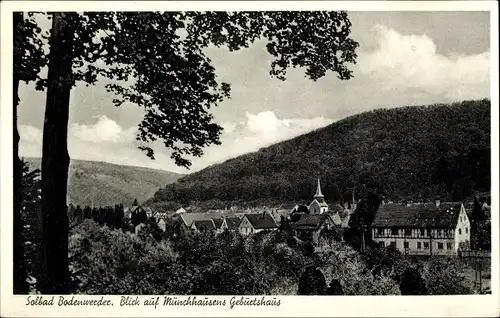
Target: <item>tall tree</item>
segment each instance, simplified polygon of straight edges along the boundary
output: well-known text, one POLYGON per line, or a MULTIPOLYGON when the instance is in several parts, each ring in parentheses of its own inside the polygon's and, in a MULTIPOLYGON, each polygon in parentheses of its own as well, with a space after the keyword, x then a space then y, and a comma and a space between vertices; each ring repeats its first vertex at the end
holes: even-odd
POLYGON ((42 210, 44 226, 43 236, 44 252, 44 259, 42 291, 46 293, 62 294, 66 293, 69 279, 68 258, 68 221, 66 209, 67 182, 69 163, 69 156, 67 146, 67 136, 70 94, 72 86, 72 75, 74 27, 76 13, 57 12, 53 14, 47 82, 47 92, 44 127, 43 133, 42 168, 42 210))
POLYGON ((13 28, 14 32, 13 41, 13 99, 14 103, 13 112, 13 126, 14 130, 13 137, 13 192, 14 196, 13 201, 14 244, 13 269, 13 281, 14 293, 24 293, 28 292, 28 286, 26 282, 26 275, 23 256, 24 254, 24 244, 22 234, 23 225, 21 215, 21 192, 20 192, 22 172, 22 166, 19 156, 19 144, 20 138, 17 123, 17 108, 19 104, 18 90, 21 80, 27 83, 39 79, 38 74, 45 63, 45 57, 41 43, 41 30, 36 24, 33 18, 33 13, 24 14, 21 12, 13 12, 13 28))
POLYGON ((116 12, 54 13, 51 39, 42 167, 42 181, 46 266, 46 292, 63 292, 68 275, 67 266, 67 216, 65 212, 69 158, 67 150, 67 130, 70 89, 79 80, 93 85, 101 75, 114 81, 106 87, 118 96, 113 102, 118 106, 127 101, 144 107, 145 113, 137 139, 148 156, 154 159, 154 150, 145 144, 160 139, 171 152, 171 157, 178 166, 190 167, 191 163, 185 156, 201 157, 203 147, 213 144, 220 144, 221 127, 212 122, 213 116, 207 111, 229 96, 230 84, 217 82, 215 70, 203 49, 209 45, 226 46, 232 51, 247 47, 260 37, 268 41, 267 50, 275 59, 271 66, 270 74, 284 81, 288 67, 304 67, 307 77, 315 81, 330 71, 335 72, 340 79, 345 80, 352 78, 352 71, 347 68, 347 63, 355 63, 357 43, 350 38, 350 22, 346 12, 316 12, 116 12), (105 63, 106 67, 99 66, 98 60, 105 63))

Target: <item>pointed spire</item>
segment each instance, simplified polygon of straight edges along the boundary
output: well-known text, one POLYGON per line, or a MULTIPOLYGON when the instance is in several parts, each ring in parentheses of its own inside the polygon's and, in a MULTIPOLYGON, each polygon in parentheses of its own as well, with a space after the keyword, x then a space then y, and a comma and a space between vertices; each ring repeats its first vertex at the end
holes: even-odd
POLYGON ((320 179, 318 176, 317 186, 317 190, 315 196, 313 197, 317 199, 321 198, 325 198, 324 197, 321 191, 320 179))

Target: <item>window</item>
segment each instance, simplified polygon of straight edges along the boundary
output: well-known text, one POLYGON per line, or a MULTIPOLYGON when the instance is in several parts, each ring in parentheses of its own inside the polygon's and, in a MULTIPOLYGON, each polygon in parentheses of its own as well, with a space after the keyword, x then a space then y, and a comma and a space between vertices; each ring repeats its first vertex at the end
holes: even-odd
POLYGON ((424 242, 424 249, 429 249, 429 243, 428 242, 424 242))
POLYGON ((378 229, 377 230, 377 235, 379 236, 383 236, 384 234, 384 229, 380 228, 378 229))
POLYGON ((417 249, 421 249, 422 247, 422 246, 421 242, 417 242, 417 249))
POLYGON ((420 234, 421 236, 425 236, 425 230, 424 229, 420 229, 420 234))
POLYGON ((443 248, 443 243, 437 243, 439 251, 440 250, 444 249, 443 248))
POLYGON ((404 247, 405 249, 409 248, 409 242, 404 242, 404 247))
POLYGON ((462 233, 461 229, 458 230, 460 236, 462 233))
POLYGON ((380 247, 385 247, 385 242, 384 241, 380 241, 380 243, 379 241, 380 247))
POLYGON ((447 243, 447 249, 450 250, 452 249, 452 243, 447 243))
POLYGON ((391 231, 391 235, 398 235, 398 231, 399 232, 397 228, 392 228, 391 231))
POLYGON ((427 229, 427 236, 431 236, 431 229, 427 229))
POLYGON ((468 228, 465 228, 465 233, 468 234, 468 228))
POLYGON ((410 229, 405 229, 405 236, 411 236, 412 232, 412 230, 410 229))
POLYGON ((392 248, 396 248, 396 242, 394 241, 390 243, 390 247, 392 248))

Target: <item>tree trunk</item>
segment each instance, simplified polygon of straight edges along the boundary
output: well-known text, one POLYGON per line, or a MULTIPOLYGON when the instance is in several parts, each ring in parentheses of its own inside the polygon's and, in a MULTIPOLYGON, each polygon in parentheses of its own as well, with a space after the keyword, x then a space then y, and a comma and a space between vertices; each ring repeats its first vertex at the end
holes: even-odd
POLYGON ((68 233, 69 229, 66 204, 69 157, 67 146, 67 137, 70 93, 72 86, 72 51, 74 32, 73 24, 75 20, 71 18, 77 13, 66 13, 58 12, 53 14, 53 20, 51 37, 48 76, 48 82, 43 139, 42 170, 42 186, 43 248, 43 272, 41 289, 43 293, 64 294, 68 292, 69 275, 68 248, 68 233))
MULTIPOLYGON (((17 109, 19 102, 18 93, 18 89, 20 81, 19 67, 14 67, 13 82, 13 99, 14 103, 13 112, 13 126, 14 130, 13 143, 13 219, 14 226, 13 231, 14 238, 13 273, 13 280, 14 294, 24 294, 28 292, 28 285, 26 281, 26 276, 24 254, 23 225, 21 213, 21 176, 22 178, 21 164, 18 153, 19 143, 20 138, 17 126, 17 109)), ((20 12, 14 12, 14 51, 13 57, 15 66, 20 66, 23 52, 19 30, 23 27, 23 14, 20 12)))

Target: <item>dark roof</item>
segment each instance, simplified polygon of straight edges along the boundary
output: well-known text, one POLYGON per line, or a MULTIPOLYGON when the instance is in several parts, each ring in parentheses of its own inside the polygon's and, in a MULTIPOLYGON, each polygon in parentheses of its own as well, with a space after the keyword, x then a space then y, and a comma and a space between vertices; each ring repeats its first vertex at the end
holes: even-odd
POLYGON ((193 221, 194 226, 195 224, 196 229, 200 230, 203 228, 207 230, 214 230, 216 229, 213 221, 211 220, 197 220, 193 221))
POLYGON ((255 229, 259 229, 276 228, 278 227, 271 215, 267 213, 260 213, 256 214, 245 214, 245 215, 251 224, 255 229))
POLYGON ((164 220, 166 224, 170 225, 174 225, 175 224, 175 220, 173 218, 169 217, 162 217, 158 218, 158 223, 160 220, 164 220))
POLYGON ((288 210, 290 211, 296 207, 296 204, 283 204, 277 208, 279 209, 277 210, 288 210))
POLYGON ((297 209, 294 211, 299 212, 308 213, 309 211, 308 207, 305 205, 298 205, 297 209))
POLYGON ((229 217, 225 219, 228 229, 234 229, 238 228, 241 221, 240 218, 236 217, 229 217))
POLYGON ((328 214, 302 214, 300 220, 295 224, 294 228, 298 230, 317 230, 326 219, 330 217, 328 214))
POLYGON ((455 228, 457 223, 461 207, 461 203, 441 203, 438 209, 434 203, 426 203, 424 204, 413 204, 408 206, 401 204, 385 204, 380 206, 372 223, 372 227, 400 227, 423 228, 455 228))
POLYGON ((212 219, 214 224, 217 229, 219 229, 221 226, 223 222, 223 219, 219 218, 214 218, 212 219))

